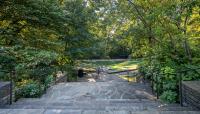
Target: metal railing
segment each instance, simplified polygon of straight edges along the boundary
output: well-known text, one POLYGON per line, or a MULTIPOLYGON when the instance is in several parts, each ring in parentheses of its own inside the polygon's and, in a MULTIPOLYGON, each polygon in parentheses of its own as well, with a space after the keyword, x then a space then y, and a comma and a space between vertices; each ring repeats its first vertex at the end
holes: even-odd
MULTIPOLYGON (((182 92, 182 87, 183 75, 185 75, 188 73, 186 72, 193 71, 194 71, 198 73, 196 70, 199 70, 200 68, 194 68, 196 69, 191 68, 187 68, 189 69, 179 71, 176 73, 168 73, 168 75, 176 75, 177 77, 177 82, 178 88, 177 93, 179 97, 179 101, 181 106, 183 106, 183 102, 182 97, 183 97, 182 92)), ((151 80, 152 93, 155 94, 156 94, 157 99, 159 99, 160 93, 163 93, 159 90, 163 88, 162 85, 160 89, 158 87, 160 83, 159 83, 158 79, 158 75, 157 74, 154 81, 154 77, 152 76, 151 75, 150 82, 151 80), (154 86, 156 83, 156 91, 154 91, 154 86)), ((162 77, 160 77, 161 79, 162 81, 162 77)), ((163 75, 162 73, 161 75, 163 75)))
MULTIPOLYGON (((189 72, 189 71, 195 71, 197 73, 199 72, 195 70, 199 70, 200 68, 189 68, 185 70, 182 70, 177 73, 179 74, 179 77, 178 77, 179 80, 178 80, 179 89, 178 90, 179 101, 180 101, 181 106, 183 106, 183 99, 182 99, 183 98, 183 93, 182 93, 182 86, 184 86, 182 85, 182 81, 183 81, 183 75, 186 75, 188 71, 189 72), (184 74, 182 75, 182 74, 184 74)), ((200 74, 199 75, 200 75, 200 74)))
POLYGON ((11 71, 1 70, 1 72, 8 73, 9 74, 10 88, 9 87, 10 92, 9 90, 10 95, 8 96, 10 96, 9 99, 9 103, 11 106, 13 99, 13 78, 15 75, 15 71, 11 71))

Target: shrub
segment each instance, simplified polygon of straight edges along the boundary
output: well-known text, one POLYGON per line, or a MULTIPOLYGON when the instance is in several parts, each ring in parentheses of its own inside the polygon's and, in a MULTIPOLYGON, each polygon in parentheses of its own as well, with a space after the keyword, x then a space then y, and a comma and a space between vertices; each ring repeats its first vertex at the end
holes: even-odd
POLYGON ((139 70, 140 73, 146 78, 151 80, 152 82, 152 89, 160 96, 161 100, 169 103, 176 102, 177 100, 177 94, 176 92, 178 85, 177 86, 178 80, 176 72, 177 69, 176 68, 175 70, 176 66, 172 61, 166 63, 168 64, 162 63, 158 61, 153 58, 152 57, 152 61, 147 61, 140 65, 139 70))
POLYGON ((143 78, 149 79, 150 79, 150 78, 152 75, 152 70, 149 65, 145 60, 144 62, 140 63, 139 68, 139 73, 145 77, 143 78))
POLYGON ((29 75, 30 73, 30 78, 36 80, 37 80, 42 83, 44 84, 46 79, 47 79, 49 75, 53 74, 54 68, 44 64, 43 65, 41 64, 39 65, 35 68, 30 70, 29 75))
POLYGON ((182 80, 187 81, 195 80, 199 80, 200 78, 200 66, 198 65, 191 65, 187 64, 180 67, 180 75, 182 76, 182 80))
POLYGON ((175 69, 171 68, 173 67, 166 66, 166 67, 161 68, 161 72, 160 73, 162 77, 163 87, 164 92, 166 90, 176 90, 177 88, 178 78, 177 80, 175 69))
POLYGON ((0 80, 2 81, 6 81, 10 80, 10 76, 9 72, 13 71, 16 63, 16 58, 8 54, 8 51, 7 53, 1 50, 1 47, 0 50, 0 80))
POLYGON ((73 81, 71 82, 76 81, 77 81, 77 69, 76 69, 72 66, 70 66, 66 65, 67 71, 67 79, 68 77, 67 81, 73 81))
POLYGON ((23 97, 28 98, 32 98, 39 97, 44 89, 44 87, 37 82, 32 80, 24 80, 21 82, 17 83, 17 88, 15 92, 17 98, 23 97))
POLYGON ((168 103, 172 103, 176 102, 177 97, 177 93, 173 91, 169 90, 165 91, 164 91, 160 97, 161 100, 168 103))
POLYGON ((2 70, 8 72, 14 70, 14 69, 16 62, 16 58, 7 54, 2 54, 0 51, 0 70, 2 70))
POLYGON ((50 75, 46 77, 44 85, 45 85, 45 89, 49 87, 50 87, 50 86, 53 82, 54 78, 53 75, 50 75))

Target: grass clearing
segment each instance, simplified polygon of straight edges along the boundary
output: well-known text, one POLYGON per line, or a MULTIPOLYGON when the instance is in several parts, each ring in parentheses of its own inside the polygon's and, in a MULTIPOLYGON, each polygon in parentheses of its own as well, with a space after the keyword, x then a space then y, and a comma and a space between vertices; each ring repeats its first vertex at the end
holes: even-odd
POLYGON ((82 68, 90 69, 94 69, 101 66, 110 67, 111 69, 118 70, 122 70, 135 69, 137 68, 139 63, 142 61, 140 60, 118 60, 113 59, 109 60, 83 60, 78 62, 78 66, 82 68))

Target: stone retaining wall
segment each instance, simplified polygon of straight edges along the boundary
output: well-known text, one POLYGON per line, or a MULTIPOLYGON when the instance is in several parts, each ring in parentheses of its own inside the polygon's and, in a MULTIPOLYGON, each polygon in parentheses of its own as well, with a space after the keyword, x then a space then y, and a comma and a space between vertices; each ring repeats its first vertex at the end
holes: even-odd
POLYGON ((182 84, 182 99, 183 105, 188 106, 194 107, 198 109, 200 109, 200 81, 183 81, 182 84))
POLYGON ((10 90, 11 88, 10 89, 10 85, 11 87, 10 82, 0 82, 0 105, 5 105, 10 103, 10 90))

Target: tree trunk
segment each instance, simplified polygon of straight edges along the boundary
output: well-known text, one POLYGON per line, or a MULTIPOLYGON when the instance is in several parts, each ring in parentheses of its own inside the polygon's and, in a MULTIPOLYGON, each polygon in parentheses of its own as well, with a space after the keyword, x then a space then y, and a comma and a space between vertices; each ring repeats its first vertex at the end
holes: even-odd
POLYGON ((192 62, 192 59, 190 46, 188 42, 187 33, 187 26, 188 16, 185 17, 184 26, 184 34, 185 38, 184 36, 184 42, 183 42, 185 53, 190 63, 192 62))

